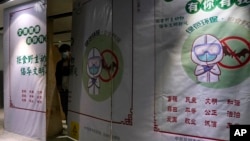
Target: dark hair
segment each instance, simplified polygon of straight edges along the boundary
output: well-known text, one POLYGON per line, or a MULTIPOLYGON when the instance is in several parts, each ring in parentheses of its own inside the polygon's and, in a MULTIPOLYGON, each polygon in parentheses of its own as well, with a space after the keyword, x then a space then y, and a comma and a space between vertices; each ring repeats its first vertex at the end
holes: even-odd
POLYGON ((67 44, 62 44, 59 48, 59 52, 63 53, 62 52, 70 51, 70 46, 67 44))

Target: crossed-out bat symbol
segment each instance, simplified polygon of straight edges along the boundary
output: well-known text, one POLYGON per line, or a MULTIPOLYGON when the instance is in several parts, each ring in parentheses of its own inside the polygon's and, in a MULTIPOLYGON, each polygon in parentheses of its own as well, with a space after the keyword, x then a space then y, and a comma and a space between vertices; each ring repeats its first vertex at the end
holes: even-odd
POLYGON ((101 53, 102 59, 102 61, 101 59, 103 69, 107 72, 108 76, 109 77, 104 78, 106 77, 100 75, 99 77, 102 81, 107 82, 111 80, 115 77, 118 72, 118 70, 119 62, 117 57, 114 52, 113 52, 110 50, 105 50, 101 53), (104 54, 108 54, 112 56, 113 61, 109 63, 108 64, 105 60, 104 54))
POLYGON ((220 41, 222 45, 223 49, 224 56, 228 56, 231 57, 231 58, 236 60, 237 63, 238 61, 238 65, 233 65, 235 66, 223 64, 222 62, 219 62, 219 65, 225 68, 232 69, 240 68, 241 67, 247 64, 250 60, 250 42, 249 42, 245 39, 241 37, 235 36, 230 36, 225 38, 220 41), (241 42, 246 45, 247 48, 242 48, 240 51, 232 50, 227 43, 227 41, 231 41, 229 40, 237 40, 241 42), (243 57, 248 57, 243 61, 241 61, 240 58, 243 57))

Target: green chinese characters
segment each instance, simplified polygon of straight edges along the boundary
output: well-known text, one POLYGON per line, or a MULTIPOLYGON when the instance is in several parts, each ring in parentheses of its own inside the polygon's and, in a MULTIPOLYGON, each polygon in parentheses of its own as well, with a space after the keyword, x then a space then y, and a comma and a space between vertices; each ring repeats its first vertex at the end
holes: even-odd
POLYGON ((209 12, 213 10, 217 7, 224 10, 228 9, 234 5, 236 5, 242 7, 246 6, 250 4, 250 1, 248 0, 201 0, 203 1, 196 0, 192 0, 188 2, 187 3, 185 7, 187 13, 192 14, 196 13, 200 10, 202 10, 206 12, 209 12))
POLYGON ((27 35, 26 42, 27 45, 36 44, 40 43, 41 44, 45 42, 46 42, 46 35, 40 34, 39 36, 40 30, 41 32, 41 27, 39 25, 35 25, 35 26, 26 27, 22 28, 19 28, 17 31, 17 35, 20 37, 24 36, 26 37, 27 35))
POLYGON ((35 54, 37 55, 29 55, 17 56, 16 61, 17 65, 22 65, 22 67, 20 69, 21 75, 26 76, 35 75, 44 76, 46 73, 46 66, 42 64, 46 64, 46 56, 45 54, 41 55, 39 55, 35 54))

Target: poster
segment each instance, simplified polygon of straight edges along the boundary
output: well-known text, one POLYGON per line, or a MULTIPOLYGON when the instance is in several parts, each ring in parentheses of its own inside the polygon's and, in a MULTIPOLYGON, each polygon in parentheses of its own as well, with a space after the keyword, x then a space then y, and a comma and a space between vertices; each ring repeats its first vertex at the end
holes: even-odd
POLYGON ((176 140, 180 140, 183 138, 201 140, 229 140, 229 128, 231 124, 249 124, 250 115, 246 113, 250 106, 248 99, 250 94, 248 85, 250 84, 249 74, 250 66, 249 62, 250 38, 249 18, 248 14, 250 10, 249 1, 240 1, 222 0, 218 1, 210 0, 171 1, 155 0, 155 52, 156 73, 155 104, 155 131, 162 133, 174 135, 176 140))
POLYGON ((229 141, 229 127, 233 124, 249 124, 250 115, 246 113, 250 106, 248 99, 250 95, 249 63, 250 37, 250 16, 246 13, 250 12, 249 0, 163 0, 99 1, 95 0, 89 1, 79 0, 74 2, 73 29, 73 38, 72 53, 77 72, 72 78, 71 97, 69 120, 73 129, 78 129, 79 136, 72 134, 82 140, 101 140, 132 141, 137 140, 150 141, 154 140, 161 141, 229 141))
POLYGON ((46 112, 46 98, 45 96, 46 80, 46 13, 43 9, 43 5, 39 5, 39 3, 34 2, 7 9, 4 14, 5 18, 4 40, 5 58, 7 60, 5 63, 5 96, 5 127, 7 131, 45 140, 46 112))
POLYGON ((73 36, 72 55, 75 68, 72 74, 71 89, 69 111, 70 116, 68 117, 73 119, 70 123, 76 123, 75 119, 80 118, 81 119, 79 125, 80 140, 88 139, 91 140, 97 139, 102 140, 109 140, 112 132, 111 127, 116 124, 128 126, 132 125, 133 96, 132 91, 132 14, 129 9, 125 11, 130 13, 126 19, 122 20, 119 18, 122 14, 114 14, 114 10, 120 10, 116 9, 122 6, 121 1, 113 2, 108 0, 102 1, 94 0, 92 1, 76 1, 74 4, 75 8, 73 22, 74 31, 73 36), (84 19, 84 21, 89 21, 79 25, 77 19, 84 19), (127 19, 127 23, 123 21, 127 19), (123 102, 119 100, 123 98, 123 102))

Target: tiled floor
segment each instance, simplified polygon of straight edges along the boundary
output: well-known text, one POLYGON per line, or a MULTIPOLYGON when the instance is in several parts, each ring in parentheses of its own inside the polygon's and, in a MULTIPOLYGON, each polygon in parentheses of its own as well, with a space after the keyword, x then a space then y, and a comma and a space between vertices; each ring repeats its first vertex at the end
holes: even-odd
POLYGON ((39 140, 29 138, 16 134, 5 131, 3 127, 4 118, 4 114, 3 109, 0 109, 0 141, 37 141, 39 140))
POLYGON ((64 136, 59 136, 59 137, 52 139, 47 139, 47 141, 73 141, 75 140, 68 138, 70 137, 64 136))
MULTIPOLYGON (((16 134, 5 131, 3 127, 4 118, 4 114, 3 109, 0 109, 0 141, 40 141, 38 140, 26 137, 16 134)), ((60 137, 50 138, 52 139, 47 139, 47 141, 75 141, 66 136, 58 136, 60 137)))

